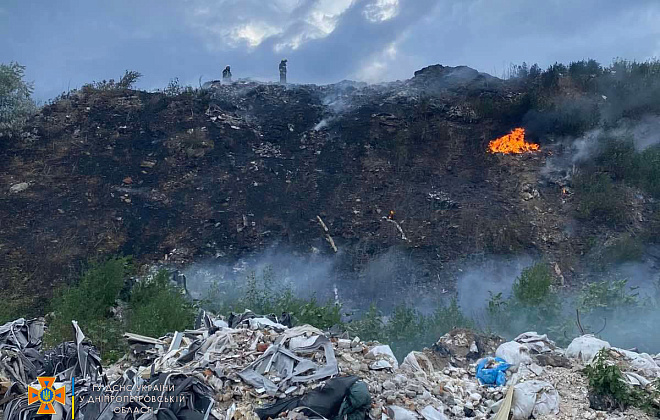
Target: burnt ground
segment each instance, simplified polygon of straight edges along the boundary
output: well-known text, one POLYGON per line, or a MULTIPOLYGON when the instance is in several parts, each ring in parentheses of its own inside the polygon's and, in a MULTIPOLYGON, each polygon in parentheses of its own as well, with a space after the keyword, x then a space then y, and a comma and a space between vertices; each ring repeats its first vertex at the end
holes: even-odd
POLYGON ((379 86, 367 86, 345 82, 330 86, 284 86, 242 82, 174 96, 130 90, 106 91, 86 89, 64 95, 42 109, 28 127, 32 135, 27 141, 3 141, 0 159, 0 289, 40 297, 50 295, 53 285, 70 280, 90 258, 120 254, 133 256, 144 265, 167 259, 179 264, 206 258, 233 259, 278 243, 306 253, 313 249, 333 255, 316 218, 321 216, 338 248, 346 255, 346 269, 357 270, 371 259, 393 248, 404 250, 421 268, 421 275, 434 282, 440 268, 474 254, 532 254, 557 264, 568 283, 580 269, 579 256, 591 247, 590 238, 617 235, 603 227, 576 223, 573 217, 572 195, 562 193, 563 184, 540 175, 548 157, 558 149, 540 138, 541 152, 518 155, 494 155, 487 152, 487 142, 521 123, 515 113, 494 119, 474 105, 486 96, 494 107, 513 108, 520 93, 504 82, 465 70, 457 80, 447 76, 447 68, 431 67, 408 81, 379 86), (384 217, 393 209, 406 238, 384 217), (17 183, 30 183, 22 192, 9 191, 17 183))

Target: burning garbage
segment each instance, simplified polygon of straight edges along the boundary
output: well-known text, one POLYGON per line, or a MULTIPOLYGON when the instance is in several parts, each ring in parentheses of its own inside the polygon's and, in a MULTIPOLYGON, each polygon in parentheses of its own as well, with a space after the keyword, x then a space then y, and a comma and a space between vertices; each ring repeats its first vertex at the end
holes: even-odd
POLYGON ((508 134, 489 142, 489 152, 492 153, 515 154, 522 154, 522 153, 538 151, 540 147, 538 144, 525 142, 525 128, 515 128, 508 134))

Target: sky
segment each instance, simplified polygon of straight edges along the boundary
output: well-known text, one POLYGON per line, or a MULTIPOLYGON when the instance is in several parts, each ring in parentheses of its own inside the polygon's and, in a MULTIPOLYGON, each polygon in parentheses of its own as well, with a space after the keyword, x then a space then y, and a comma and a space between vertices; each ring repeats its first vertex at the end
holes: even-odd
POLYGON ((375 82, 412 78, 414 71, 431 64, 464 65, 501 77, 511 63, 537 63, 541 66, 590 58, 608 65, 615 57, 642 60, 660 56, 660 0, 280 0, 0 0, 0 62, 16 61, 26 66, 27 79, 34 82, 36 99, 43 101, 88 82, 120 77, 128 69, 143 73, 137 87, 149 90, 163 88, 176 76, 181 84, 197 86, 201 82, 220 78, 224 65, 231 65, 234 79, 247 77, 271 82, 278 79, 278 64, 283 57, 288 59, 288 80, 295 83, 333 83, 346 79, 375 82))

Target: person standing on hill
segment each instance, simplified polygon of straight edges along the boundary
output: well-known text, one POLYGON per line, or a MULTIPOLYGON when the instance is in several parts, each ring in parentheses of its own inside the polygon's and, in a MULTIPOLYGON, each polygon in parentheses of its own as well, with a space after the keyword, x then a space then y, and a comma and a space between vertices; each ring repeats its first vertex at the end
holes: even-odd
POLYGON ((285 84, 287 83, 286 79, 287 71, 287 59, 282 59, 279 65, 280 81, 281 84, 285 84))
POLYGON ((230 66, 226 66, 222 73, 223 81, 223 82, 230 83, 231 83, 231 79, 232 75, 231 73, 230 66))

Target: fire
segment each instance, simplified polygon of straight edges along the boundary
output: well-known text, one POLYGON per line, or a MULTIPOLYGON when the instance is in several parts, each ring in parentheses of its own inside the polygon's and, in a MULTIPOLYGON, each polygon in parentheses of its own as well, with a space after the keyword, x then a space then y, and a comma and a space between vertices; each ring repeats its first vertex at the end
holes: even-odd
POLYGON ((489 150, 491 153, 520 154, 539 150, 539 145, 537 144, 525 142, 525 132, 524 128, 515 128, 508 134, 490 142, 489 145, 489 150))

